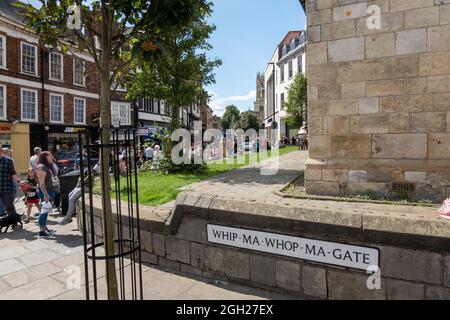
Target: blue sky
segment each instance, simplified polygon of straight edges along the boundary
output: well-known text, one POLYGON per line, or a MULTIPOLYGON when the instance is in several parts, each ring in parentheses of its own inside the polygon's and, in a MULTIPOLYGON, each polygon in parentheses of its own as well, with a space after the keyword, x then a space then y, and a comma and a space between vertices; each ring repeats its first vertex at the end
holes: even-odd
MULTIPOLYGON (((298 0, 212 0, 214 4, 214 12, 210 20, 216 25, 217 29, 211 37, 211 43, 214 48, 210 56, 222 59, 223 65, 216 70, 216 84, 206 88, 214 96, 210 104, 216 114, 220 116, 228 104, 236 104, 243 112, 253 107, 256 91, 256 75, 258 71, 264 71, 277 45, 289 30, 301 30, 305 28, 305 15, 298 0)), ((26 2, 37 4, 38 0, 22 0, 26 2)))
POLYGON ((264 71, 275 49, 289 30, 303 30, 305 26, 305 15, 298 0, 213 0, 215 10, 210 20, 216 25, 217 29, 211 38, 211 44, 215 47, 210 56, 216 56, 223 60, 223 65, 216 70, 216 84, 209 87, 208 91, 214 95, 210 104, 216 114, 221 115, 225 107, 230 104, 236 104, 243 112, 253 107, 253 102, 255 101, 256 75, 258 71, 264 71))

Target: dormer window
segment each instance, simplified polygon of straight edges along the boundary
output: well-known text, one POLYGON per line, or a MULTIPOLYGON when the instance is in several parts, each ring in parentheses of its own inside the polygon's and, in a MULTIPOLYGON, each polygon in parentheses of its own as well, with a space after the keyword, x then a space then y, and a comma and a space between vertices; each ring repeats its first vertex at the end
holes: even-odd
POLYGON ((300 37, 300 44, 304 44, 306 41, 306 33, 304 32, 303 31, 300 37))
POLYGON ((297 39, 295 38, 293 38, 291 42, 290 47, 293 49, 295 49, 297 45, 297 39))
POLYGON ((289 44, 285 44, 283 48, 283 56, 287 54, 288 53, 290 49, 290 45, 289 44))

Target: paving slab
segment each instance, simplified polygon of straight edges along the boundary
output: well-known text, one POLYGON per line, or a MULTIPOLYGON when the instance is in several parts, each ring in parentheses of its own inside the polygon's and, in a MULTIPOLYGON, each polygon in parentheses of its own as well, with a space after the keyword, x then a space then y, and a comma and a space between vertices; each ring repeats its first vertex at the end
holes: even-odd
POLYGON ((41 279, 13 289, 7 291, 0 294, 0 300, 45 300, 53 297, 63 293, 67 291, 66 286, 58 281, 48 277, 41 279))
POLYGON ((12 258, 16 258, 27 254, 31 252, 30 250, 25 248, 22 246, 7 246, 9 247, 4 247, 0 248, 0 261, 8 260, 12 258))
POLYGON ((7 260, 0 262, 0 277, 8 274, 13 273, 20 270, 26 269, 27 267, 26 265, 22 263, 15 259, 11 259, 7 260))
POLYGON ((43 264, 37 265, 17 272, 6 275, 2 278, 7 282, 8 282, 11 287, 16 287, 50 276, 62 270, 62 269, 51 263, 45 263, 43 264))
MULTIPOLYGON (((37 237, 38 228, 33 220, 22 229, 0 235, 0 300, 39 300, 43 299, 64 300, 85 300, 83 242, 83 236, 79 233, 75 219, 71 224, 64 226, 55 225, 60 218, 53 215, 48 218, 52 229, 57 229, 54 237, 47 239, 37 237), (68 287, 67 282, 71 274, 66 271, 69 267, 79 266, 81 289, 75 289, 68 287)), ((144 299, 149 300, 184 299, 195 300, 218 299, 231 299, 236 300, 278 298, 260 290, 238 286, 219 287, 206 279, 175 274, 156 268, 142 265, 144 299)), ((105 267, 103 262, 98 262, 97 273, 99 299, 106 299, 105 267)), ((92 263, 89 264, 90 279, 89 287, 92 287, 92 263)), ((127 277, 127 292, 130 293, 131 284, 127 277)), ((23 212, 26 208, 17 206, 18 213, 23 212)))
POLYGON ((58 258, 62 256, 52 251, 46 250, 41 250, 39 251, 33 252, 22 256, 17 259, 24 264, 29 267, 49 262, 58 258))

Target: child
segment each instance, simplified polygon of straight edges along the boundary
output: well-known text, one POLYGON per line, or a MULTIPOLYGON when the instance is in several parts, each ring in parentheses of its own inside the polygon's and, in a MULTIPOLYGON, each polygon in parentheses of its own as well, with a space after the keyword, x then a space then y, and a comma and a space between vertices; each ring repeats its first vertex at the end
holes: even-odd
POLYGON ((34 204, 38 209, 40 212, 41 210, 40 201, 37 189, 38 182, 35 174, 34 169, 30 168, 28 172, 27 178, 25 180, 26 184, 22 187, 22 190, 25 194, 25 198, 24 200, 27 207, 27 214, 26 218, 24 222, 25 224, 29 223, 31 211, 34 204))

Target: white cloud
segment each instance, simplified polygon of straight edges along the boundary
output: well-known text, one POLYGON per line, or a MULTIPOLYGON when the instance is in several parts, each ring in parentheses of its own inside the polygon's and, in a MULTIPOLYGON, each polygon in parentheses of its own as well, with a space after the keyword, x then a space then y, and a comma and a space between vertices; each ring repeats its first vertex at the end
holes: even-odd
POLYGON ((251 90, 247 95, 241 96, 232 96, 228 98, 228 100, 233 101, 242 101, 255 100, 256 98, 256 90, 251 90))
MULTIPOLYGON (((256 90, 251 90, 248 94, 244 95, 229 96, 229 97, 224 98, 220 98, 217 94, 217 93, 210 91, 209 94, 210 94, 212 99, 211 100, 209 104, 209 105, 217 116, 222 116, 225 111, 226 106, 227 106, 234 103, 232 102, 237 102, 241 101, 245 102, 248 101, 252 101, 256 99, 256 90)), ((240 111, 244 111, 246 110, 242 110, 240 111)))

